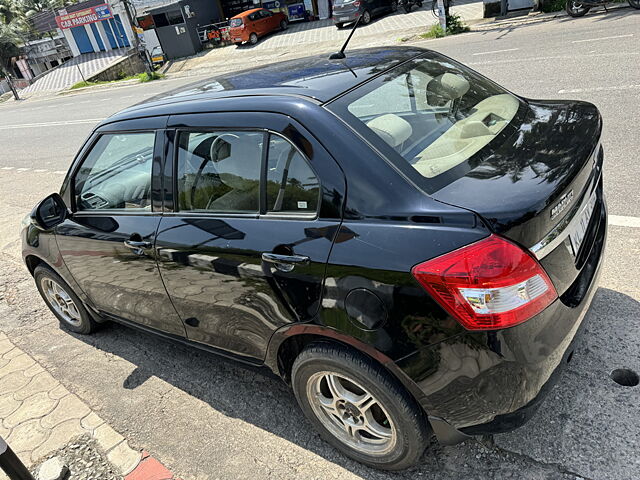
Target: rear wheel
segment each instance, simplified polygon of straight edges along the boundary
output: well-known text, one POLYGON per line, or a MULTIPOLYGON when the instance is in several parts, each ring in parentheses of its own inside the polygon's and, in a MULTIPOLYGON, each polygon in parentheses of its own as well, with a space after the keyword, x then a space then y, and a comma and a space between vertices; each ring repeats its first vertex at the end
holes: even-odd
POLYGON ((303 350, 295 360, 292 371, 292 382, 295 395, 303 412, 325 440, 346 455, 371 467, 388 470, 400 470, 416 464, 422 455, 428 438, 428 431, 422 410, 405 390, 402 385, 377 363, 365 356, 342 346, 327 344, 312 344, 303 350))
POLYGON ((567 0, 565 7, 567 14, 573 17, 580 17, 585 15, 590 9, 590 7, 586 6, 579 1, 573 0, 567 0))
POLYGON ((362 15, 362 23, 365 25, 369 24, 371 21, 371 15, 369 11, 367 10, 365 10, 362 15))
POLYGON ((256 33, 251 33, 249 37, 249 42, 252 46, 253 45, 257 44, 258 40, 258 37, 256 33))
POLYGON ((337 29, 342 29, 344 25, 343 23, 336 23, 335 25, 337 29))
POLYGON ((96 329, 98 325, 86 309, 82 302, 64 280, 58 275, 50 269, 42 265, 38 265, 34 272, 34 278, 39 292, 47 305, 60 322, 61 326, 76 333, 83 334, 90 334, 96 329))

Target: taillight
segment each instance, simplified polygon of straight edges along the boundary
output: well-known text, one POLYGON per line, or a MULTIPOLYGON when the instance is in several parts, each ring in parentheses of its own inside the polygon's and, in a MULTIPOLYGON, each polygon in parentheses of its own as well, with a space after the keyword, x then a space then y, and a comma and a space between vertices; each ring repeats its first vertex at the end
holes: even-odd
POLYGON ((487 238, 444 255, 417 265, 412 269, 412 273, 421 285, 452 315, 468 330, 490 330, 506 328, 522 323, 542 311, 557 298, 557 293, 547 274, 534 257, 518 246, 496 235, 492 235, 487 238))
POLYGON ((356 7, 358 7, 362 4, 361 3, 360 1, 356 1, 352 4, 356 7))

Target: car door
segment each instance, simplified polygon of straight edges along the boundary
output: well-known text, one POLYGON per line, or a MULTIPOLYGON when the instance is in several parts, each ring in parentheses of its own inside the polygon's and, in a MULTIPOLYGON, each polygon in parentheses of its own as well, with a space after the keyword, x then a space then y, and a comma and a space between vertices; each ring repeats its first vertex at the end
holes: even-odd
POLYGON ((167 206, 158 231, 156 246, 161 274, 170 296, 185 325, 188 338, 208 345, 250 362, 262 363, 271 333, 286 324, 312 320, 320 307, 325 268, 333 240, 339 230, 345 186, 341 170, 322 146, 298 124, 285 115, 236 113, 172 116, 169 122, 181 126, 173 133, 174 151, 174 181, 164 198, 174 198, 167 206))
POLYGON ((251 32, 255 32, 259 36, 263 35, 264 26, 263 23, 263 19, 260 14, 260 10, 249 15, 248 19, 250 23, 249 30, 251 32))
POLYGON ((63 188, 63 195, 72 212, 55 230, 57 244, 64 262, 80 287, 99 311, 106 316, 133 322, 171 334, 185 336, 184 328, 169 299, 158 271, 153 246, 162 211, 152 205, 152 176, 160 174, 164 135, 152 126, 162 127, 167 118, 128 123, 141 127, 118 131, 118 126, 108 126, 96 132, 80 156, 63 188))
POLYGON ((260 11, 263 20, 264 26, 264 34, 269 33, 273 31, 280 26, 278 22, 276 22, 276 18, 273 13, 269 10, 264 9, 260 11))

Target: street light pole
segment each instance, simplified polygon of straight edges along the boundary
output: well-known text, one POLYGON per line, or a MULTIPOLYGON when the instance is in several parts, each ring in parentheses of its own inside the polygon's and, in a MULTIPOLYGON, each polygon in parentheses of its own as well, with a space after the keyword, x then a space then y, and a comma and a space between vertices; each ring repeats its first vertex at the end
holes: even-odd
POLYGON ((10 480, 35 480, 34 478, 26 467, 7 444, 0 435, 0 468, 6 473, 10 480))
MULTIPOLYGON (((146 73, 151 74, 152 71, 148 62, 147 55, 143 55, 141 49, 140 42, 136 31, 133 36, 134 46, 139 57, 140 57, 144 64, 146 73)), ((132 27, 139 27, 137 20, 136 18, 135 22, 130 10, 132 7, 128 0, 121 0, 124 6, 125 12, 127 16, 129 23, 132 27)))

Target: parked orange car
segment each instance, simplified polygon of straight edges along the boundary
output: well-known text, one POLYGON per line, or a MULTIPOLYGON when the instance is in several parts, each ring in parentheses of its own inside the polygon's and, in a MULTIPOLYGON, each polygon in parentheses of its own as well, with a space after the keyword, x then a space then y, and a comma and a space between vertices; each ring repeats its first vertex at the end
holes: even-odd
POLYGON ((248 42, 252 45, 257 44, 258 38, 271 32, 277 30, 286 30, 288 23, 288 19, 286 15, 279 12, 275 13, 269 10, 261 8, 257 8, 242 12, 229 20, 230 34, 232 42, 238 45, 244 42, 248 42))

